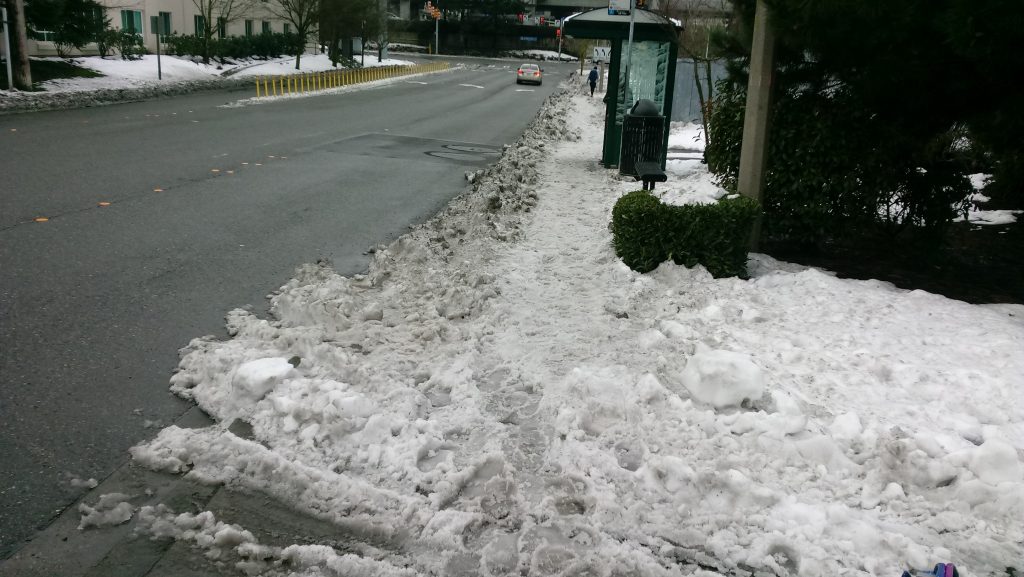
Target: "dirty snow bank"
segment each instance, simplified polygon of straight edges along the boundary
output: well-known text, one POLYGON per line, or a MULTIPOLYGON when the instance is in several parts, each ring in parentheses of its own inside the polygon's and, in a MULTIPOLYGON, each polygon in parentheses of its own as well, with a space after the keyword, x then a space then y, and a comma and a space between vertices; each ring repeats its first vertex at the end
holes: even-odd
MULTIPOLYGON (((713 278, 705 271, 664 264, 650 274, 635 274, 614 257, 607 226, 614 201, 630 184, 597 164, 602 113, 588 97, 562 92, 549 99, 535 122, 492 168, 466 175, 472 186, 436 218, 376 252, 368 274, 342 278, 325 265, 306 265, 273 298, 270 319, 237 309, 228 315, 229 340, 195 339, 186 350, 171 389, 196 402, 218 421, 205 429, 168 428, 132 452, 138 463, 268 495, 377 544, 352 557, 322 546, 265 550, 244 527, 218 525, 210 513, 147 509, 139 515, 153 534, 184 538, 211 556, 251 573, 291 570, 310 575, 782 575, 897 575, 901 569, 952 561, 967 575, 989 575, 1024 566, 1024 477, 1020 456, 1024 446, 1024 306, 976 306, 875 281, 840 280, 824 272, 752 255, 749 281, 713 278), (252 438, 242 438, 228 429, 237 419, 252 424, 252 438)), ((689 165, 673 179, 706 178, 689 165)))

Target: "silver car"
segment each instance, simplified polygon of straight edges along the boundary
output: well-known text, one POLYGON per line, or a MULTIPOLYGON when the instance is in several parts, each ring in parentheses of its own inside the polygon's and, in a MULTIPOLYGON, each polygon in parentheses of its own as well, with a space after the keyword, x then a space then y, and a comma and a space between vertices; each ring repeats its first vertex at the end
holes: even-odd
POLYGON ((543 69, 536 64, 523 63, 519 66, 516 73, 516 84, 529 84, 542 85, 542 79, 543 69))

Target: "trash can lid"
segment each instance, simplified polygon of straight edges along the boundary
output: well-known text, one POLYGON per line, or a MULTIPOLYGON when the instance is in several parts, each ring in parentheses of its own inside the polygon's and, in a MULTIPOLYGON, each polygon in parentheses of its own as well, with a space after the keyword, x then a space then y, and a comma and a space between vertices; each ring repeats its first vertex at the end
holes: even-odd
POLYGON ((648 99, 638 99, 630 111, 630 115, 637 116, 660 116, 660 112, 656 103, 648 99))

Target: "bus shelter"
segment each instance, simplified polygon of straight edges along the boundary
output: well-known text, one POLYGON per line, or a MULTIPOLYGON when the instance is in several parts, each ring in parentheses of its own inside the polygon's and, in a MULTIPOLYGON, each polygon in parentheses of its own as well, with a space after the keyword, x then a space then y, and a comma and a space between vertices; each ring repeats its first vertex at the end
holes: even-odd
MULTIPOLYGON (((624 117, 638 100, 645 99, 655 102, 661 115, 665 116, 663 150, 667 152, 678 50, 678 37, 683 28, 682 23, 643 9, 634 9, 632 53, 628 86, 625 80, 626 65, 630 28, 630 15, 609 14, 609 10, 602 8, 572 15, 562 21, 563 34, 577 38, 609 40, 611 45, 611 53, 609 62, 604 135, 602 153, 602 164, 606 167, 618 167, 619 161, 624 117)), ((661 159, 661 169, 665 168, 664 154, 661 159)))

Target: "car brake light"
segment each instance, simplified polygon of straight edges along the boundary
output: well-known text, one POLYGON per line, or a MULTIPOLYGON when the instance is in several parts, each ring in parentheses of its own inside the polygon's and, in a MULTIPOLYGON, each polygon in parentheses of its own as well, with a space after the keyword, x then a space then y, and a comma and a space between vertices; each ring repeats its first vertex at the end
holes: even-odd
POLYGON ((540 76, 540 72, 536 72, 535 71, 534 76, 540 76))
POLYGON ((519 70, 517 71, 518 75, 522 75, 523 73, 523 71, 521 70, 519 70))

